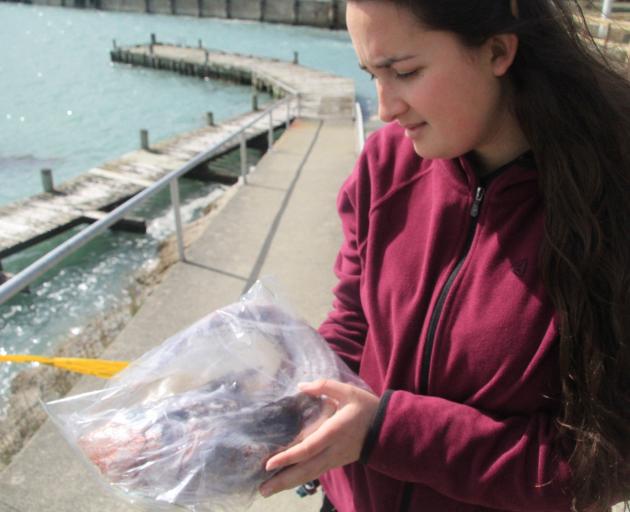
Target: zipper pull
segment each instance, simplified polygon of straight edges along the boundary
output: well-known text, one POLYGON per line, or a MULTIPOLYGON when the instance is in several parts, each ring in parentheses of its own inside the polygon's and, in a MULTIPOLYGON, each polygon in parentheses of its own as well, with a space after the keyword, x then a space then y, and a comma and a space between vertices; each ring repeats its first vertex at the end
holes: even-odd
POLYGON ((477 187, 474 200, 470 211, 470 215, 474 218, 478 216, 480 208, 481 203, 484 197, 485 191, 483 187, 477 187))

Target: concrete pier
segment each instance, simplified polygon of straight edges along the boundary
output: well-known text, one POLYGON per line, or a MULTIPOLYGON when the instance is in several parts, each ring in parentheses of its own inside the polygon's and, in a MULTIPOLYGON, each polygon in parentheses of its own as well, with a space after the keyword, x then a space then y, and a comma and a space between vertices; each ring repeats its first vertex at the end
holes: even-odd
MULTIPOLYGON (((215 309, 237 300, 244 290, 259 276, 272 275, 278 279, 298 313, 313 325, 318 325, 324 318, 332 302, 331 290, 335 282, 332 267, 342 237, 335 209, 337 191, 354 164, 356 135, 352 119, 326 120, 297 119, 259 163, 247 186, 241 186, 211 222, 202 236, 187 252, 187 262, 174 264, 161 283, 102 357, 110 359, 134 359, 176 332, 215 309)), ((50 420, 37 433, 0 476, 0 510, 71 512, 126 512, 146 510, 129 504, 106 492, 66 443, 50 420)), ((259 498, 250 510, 254 512, 317 512, 321 504, 321 495, 299 498, 292 490, 268 499, 259 498)), ((71 393, 84 392, 102 385, 102 381, 85 377, 71 393)))

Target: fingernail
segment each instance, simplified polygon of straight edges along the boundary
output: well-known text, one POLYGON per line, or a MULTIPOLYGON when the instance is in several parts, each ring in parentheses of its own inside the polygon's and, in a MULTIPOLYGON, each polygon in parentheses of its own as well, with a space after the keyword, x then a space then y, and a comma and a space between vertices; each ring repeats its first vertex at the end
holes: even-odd
POLYGON ((270 462, 267 462, 266 467, 265 465, 265 470, 268 472, 273 471, 277 466, 278 465, 270 462))
POLYGON ((262 486, 259 490, 261 496, 266 497, 270 496, 271 494, 271 488, 262 486))

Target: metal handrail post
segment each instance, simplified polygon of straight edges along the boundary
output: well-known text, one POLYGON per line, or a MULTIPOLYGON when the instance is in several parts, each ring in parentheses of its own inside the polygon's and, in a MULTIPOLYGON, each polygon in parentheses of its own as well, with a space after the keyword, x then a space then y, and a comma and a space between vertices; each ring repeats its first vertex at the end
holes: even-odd
POLYGON ((296 117, 299 118, 301 114, 301 95, 299 94, 296 95, 297 107, 297 113, 296 117))
POLYGON ((268 141, 268 152, 272 148, 274 140, 273 139, 273 116, 271 110, 269 113, 269 120, 268 141))
POLYGON ((186 261, 184 244, 182 223, 181 218, 180 197, 178 181, 177 177, 170 182, 170 193, 174 216, 177 244, 180 261, 186 261))
POLYGON ((290 124, 290 98, 286 103, 286 129, 288 129, 290 124))
POLYGON ((362 151, 365 141, 365 135, 362 110, 360 105, 357 101, 355 104, 355 119, 357 130, 357 147, 358 153, 362 151))
POLYGON ((599 27, 598 32, 598 37, 602 39, 608 37, 610 29, 610 22, 606 23, 607 20, 609 19, 612 12, 614 0, 604 0, 602 5, 601 18, 599 27))
POLYGON ((246 139, 244 133, 245 132, 241 132, 240 137, 240 155, 241 171, 241 175, 243 179, 243 183, 247 185, 247 160, 246 143, 246 139))

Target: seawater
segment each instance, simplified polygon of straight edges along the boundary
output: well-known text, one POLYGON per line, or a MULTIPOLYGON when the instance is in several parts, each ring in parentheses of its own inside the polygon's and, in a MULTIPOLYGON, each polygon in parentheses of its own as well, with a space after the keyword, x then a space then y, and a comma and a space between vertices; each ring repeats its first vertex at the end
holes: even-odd
MULTIPOLYGON (((114 45, 130 45, 149 41, 152 32, 163 42, 196 46, 199 40, 208 48, 291 60, 296 50, 301 64, 356 79, 358 97, 368 115, 374 110, 375 96, 367 75, 359 71, 347 32, 229 20, 125 13, 0 3, 0 91, 0 205, 40 192, 40 168, 53 168, 55 182, 65 181, 139 146, 139 129, 147 129, 153 142, 203 125, 210 110, 218 121, 248 111, 251 105, 250 87, 110 63, 109 52, 114 45)), ((33 285, 29 293, 18 295, 0 307, 0 353, 50 353, 61 340, 79 334, 88 321, 114 306, 131 300, 126 291, 134 272, 156 255, 157 244, 172 232, 171 212, 166 191, 133 214, 148 219, 148 235, 108 232, 84 247, 33 285)), ((195 218, 216 193, 215 187, 181 179, 185 220, 195 218)), ((82 228, 78 228, 1 261, 4 269, 14 274, 82 228)), ((18 365, 1 364, 0 369, 0 414, 9 383, 18 365)))

